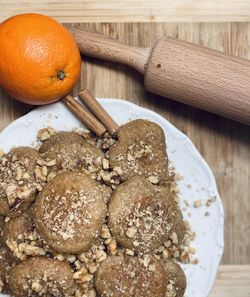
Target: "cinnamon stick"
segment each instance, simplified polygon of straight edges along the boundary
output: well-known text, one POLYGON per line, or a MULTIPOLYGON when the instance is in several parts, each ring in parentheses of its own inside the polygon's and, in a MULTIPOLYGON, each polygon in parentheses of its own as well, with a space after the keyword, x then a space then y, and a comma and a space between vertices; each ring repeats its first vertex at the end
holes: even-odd
POLYGON ((88 111, 75 99, 71 95, 67 95, 63 100, 67 107, 84 123, 88 128, 94 132, 99 136, 103 135, 106 131, 106 130, 105 126, 88 111))
POLYGON ((85 89, 84 89, 78 95, 80 99, 86 106, 101 122, 104 125, 108 131, 110 135, 113 135, 118 131, 119 127, 118 125, 105 110, 96 99, 90 92, 89 90, 85 89))

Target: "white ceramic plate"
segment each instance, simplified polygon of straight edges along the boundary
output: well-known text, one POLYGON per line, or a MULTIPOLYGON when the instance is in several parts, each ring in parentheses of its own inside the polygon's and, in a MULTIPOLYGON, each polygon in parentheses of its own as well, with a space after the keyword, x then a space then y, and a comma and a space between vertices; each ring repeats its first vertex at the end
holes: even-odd
MULTIPOLYGON (((209 167, 187 136, 186 136, 165 119, 152 111, 138 106, 123 100, 113 99, 101 99, 100 102, 110 114, 119 124, 123 124, 131 120, 139 118, 147 119, 155 122, 163 128, 166 138, 168 155, 177 172, 184 178, 178 182, 180 190, 181 207, 184 207, 184 200, 188 200, 191 206, 189 207, 187 212, 183 212, 184 218, 189 221, 197 236, 192 245, 196 248, 199 260, 199 264, 195 265, 187 264, 182 266, 185 272, 188 284, 185 297, 204 297, 208 295, 214 283, 218 267, 223 251, 224 240, 223 239, 223 232, 224 216, 222 203, 218 193, 214 177, 209 167), (210 207, 203 206, 200 208, 193 207, 194 201, 198 199, 205 201, 212 196, 216 196, 216 202, 210 207), (205 211, 209 211, 210 215, 205 217, 205 211)), ((49 125, 59 130, 72 130, 72 128, 83 127, 82 123, 61 103, 57 103, 50 105, 37 108, 26 115, 18 119, 8 126, 0 135, 0 148, 7 152, 14 146, 34 146, 38 130, 49 125)))

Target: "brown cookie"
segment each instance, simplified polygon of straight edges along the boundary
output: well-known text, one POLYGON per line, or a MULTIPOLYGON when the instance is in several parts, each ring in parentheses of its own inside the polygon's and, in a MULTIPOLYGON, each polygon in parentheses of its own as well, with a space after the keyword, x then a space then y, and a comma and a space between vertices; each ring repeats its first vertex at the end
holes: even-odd
POLYGON ((166 273, 162 264, 152 256, 148 256, 145 260, 140 259, 137 257, 124 256, 116 256, 110 257, 103 262, 102 262, 97 271, 95 277, 95 286, 101 297, 154 297, 165 297, 166 289, 166 273))
POLYGON ((84 142, 57 143, 51 146, 42 156, 46 163, 48 167, 50 173, 53 172, 57 173, 59 171, 71 170, 72 171, 79 170, 84 171, 90 174, 98 172, 102 169, 102 159, 105 157, 102 151, 86 141, 82 141, 84 142))
POLYGON ((3 292, 7 292, 8 290, 8 286, 6 281, 8 278, 9 271, 14 262, 14 260, 11 255, 9 251, 5 246, 6 245, 0 245, 0 293, 3 292))
POLYGON ((45 247, 44 243, 38 234, 36 230, 31 216, 30 211, 24 213, 19 216, 13 217, 7 222, 5 224, 3 231, 3 238, 4 242, 9 249, 13 257, 22 261, 26 259, 30 256, 36 256, 45 255, 46 253, 45 247))
POLYGON ((61 131, 56 133, 49 138, 44 141, 41 146, 39 150, 40 153, 44 153, 51 149, 52 146, 56 144, 64 144, 68 145, 72 143, 75 143, 84 144, 86 141, 82 136, 75 132, 74 132, 61 131))
POLYGON ((186 288, 186 277, 183 270, 182 269, 179 264, 178 264, 172 260, 167 260, 164 266, 166 271, 167 279, 167 292, 166 297, 171 296, 180 297, 184 296, 184 295, 186 288))
POLYGON ((18 215, 21 211, 26 210, 34 199, 37 192, 37 185, 35 175, 35 168, 36 164, 39 154, 37 150, 27 147, 21 147, 12 149, 9 153, 2 157, 0 161, 0 181, 1 179, 0 187, 0 215, 9 216, 18 215))
POLYGON ((173 194, 171 192, 168 186, 155 186, 155 188, 160 194, 163 198, 172 200, 172 202, 176 204, 176 217, 173 228, 172 229, 172 234, 175 233, 177 237, 178 243, 181 243, 183 240, 185 236, 186 232, 186 228, 185 224, 181 210, 178 205, 174 198, 175 198, 173 194))
POLYGON ((164 195, 163 197, 150 182, 141 177, 132 177, 116 188, 110 199, 108 207, 108 214, 109 212, 108 223, 112 234, 123 247, 146 253, 152 251, 168 240, 178 215, 178 209, 176 204, 172 198, 167 199, 164 195))
POLYGON ((4 242, 11 240, 18 242, 18 237, 22 236, 22 237, 27 235, 31 233, 33 229, 34 229, 32 220, 28 213, 24 213, 20 215, 15 217, 10 218, 10 220, 5 223, 3 230, 3 238, 4 242))
POLYGON ((110 197, 110 190, 105 186, 103 186, 93 180, 86 174, 78 172, 67 172, 58 175, 51 181, 46 184, 36 201, 33 211, 35 225, 40 234, 51 248, 61 253, 77 254, 88 250, 99 235, 104 220, 106 216, 106 205, 104 201, 110 197))
POLYGON ((145 120, 140 119, 129 122, 121 127, 118 133, 118 140, 114 145, 110 147, 110 164, 112 168, 119 167, 121 168, 121 177, 123 181, 131 177, 139 175, 148 179, 153 183, 157 184, 158 183, 166 180, 168 173, 168 159, 166 151, 165 137, 162 128, 155 123, 145 120))
POLYGON ((10 289, 12 294, 16 297, 39 296, 53 296, 57 297, 64 296, 74 296, 74 289, 73 273, 71 268, 68 263, 63 261, 61 262, 57 260, 44 257, 33 257, 15 266, 10 270, 9 283, 10 289))

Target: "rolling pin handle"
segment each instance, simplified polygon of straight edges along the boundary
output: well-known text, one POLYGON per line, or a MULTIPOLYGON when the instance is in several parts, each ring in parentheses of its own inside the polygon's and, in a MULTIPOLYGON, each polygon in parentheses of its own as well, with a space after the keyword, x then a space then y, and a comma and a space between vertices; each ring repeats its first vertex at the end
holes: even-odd
POLYGON ((101 59, 119 63, 124 64, 131 67, 135 69, 144 75, 146 71, 147 66, 152 50, 151 48, 142 48, 129 46, 122 43, 115 39, 107 37, 101 34, 89 32, 82 29, 71 28, 68 30, 72 33, 76 40, 81 53, 85 55, 101 59))

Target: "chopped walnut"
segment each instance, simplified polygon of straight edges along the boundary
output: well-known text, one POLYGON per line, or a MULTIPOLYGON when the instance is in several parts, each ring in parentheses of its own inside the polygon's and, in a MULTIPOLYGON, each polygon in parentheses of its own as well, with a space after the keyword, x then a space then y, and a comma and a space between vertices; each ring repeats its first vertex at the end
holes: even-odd
POLYGON ((39 130, 37 137, 40 141, 44 141, 48 139, 53 135, 56 133, 54 129, 52 127, 49 127, 39 130))
POLYGON ((58 254, 54 256, 58 261, 64 261, 65 259, 65 258, 62 254, 58 254))
POLYGON ((65 258, 71 263, 74 263, 76 260, 76 256, 75 255, 71 255, 65 258))
POLYGON ((106 255, 105 251, 99 251, 96 256, 96 262, 98 263, 103 262, 107 257, 107 253, 106 255))
POLYGON ((24 186, 18 189, 20 190, 16 192, 18 193, 16 193, 18 198, 20 198, 20 199, 25 201, 27 198, 28 200, 32 192, 33 191, 26 186, 24 186))
POLYGON ((17 191, 17 186, 15 184, 11 184, 7 186, 5 191, 6 193, 6 194, 9 204, 10 205, 14 204, 16 200, 17 196, 16 189, 17 191))
POLYGON ((126 232, 126 236, 130 238, 133 238, 137 232, 137 230, 134 226, 129 228, 128 228, 126 232))
POLYGON ((41 256, 46 254, 46 251, 44 249, 37 246, 30 245, 25 243, 20 243, 22 244, 19 244, 18 248, 20 252, 24 252, 26 255, 31 256, 39 256, 37 255, 41 256))
POLYGON ((170 237, 173 243, 176 245, 178 244, 178 238, 176 233, 174 233, 176 232, 172 233, 170 237))
POLYGON ((47 178, 47 182, 51 181, 56 175, 56 173, 54 172, 52 172, 48 174, 47 178))
POLYGON ((47 167, 51 167, 55 165, 56 165, 56 160, 55 159, 51 159, 53 160, 46 161, 46 165, 47 167))
POLYGON ((167 249, 164 249, 162 253, 163 260, 164 258, 165 260, 169 258, 170 255, 167 249))
POLYGON ((4 151, 0 149, 0 159, 5 155, 4 151))
POLYGON ((158 184, 159 182, 159 180, 157 176, 150 176, 146 179, 149 179, 147 180, 153 184, 158 184))
POLYGON ((193 255, 196 253, 196 249, 190 246, 188 250, 190 254, 194 254, 193 255))
POLYGON ((81 269, 83 270, 80 270, 74 273, 73 278, 78 282, 83 283, 90 282, 93 278, 93 274, 89 274, 86 270, 85 272, 86 269, 81 269))
POLYGON ((10 221, 10 217, 5 217, 5 223, 6 223, 10 221))
POLYGON ((42 159, 38 159, 37 162, 38 165, 43 166, 45 163, 46 162, 42 159))
POLYGON ((38 281, 34 281, 32 284, 32 287, 31 287, 33 291, 37 293, 41 292, 43 287, 42 286, 38 281))
POLYGON ((199 208, 202 207, 202 203, 201 199, 197 199, 199 200, 194 201, 194 206, 195 208, 199 208))
POLYGON ((135 255, 135 252, 133 250, 127 249, 126 248, 125 253, 126 255, 133 256, 135 255))
POLYGON ((216 201, 216 196, 212 196, 214 197, 209 198, 206 203, 206 206, 209 207, 216 201))
POLYGON ((112 255, 115 255, 117 252, 117 243, 115 239, 112 239, 108 245, 109 250, 112 255))
POLYGON ((39 182, 39 181, 46 182, 48 173, 48 170, 46 166, 36 166, 35 171, 36 180, 39 182))
POLYGON ((147 254, 143 256, 144 257, 139 259, 139 260, 142 265, 147 268, 148 268, 150 263, 151 259, 150 255, 147 255, 147 254))
POLYGON ((107 239, 111 237, 111 234, 109 229, 107 225, 103 225, 102 228, 101 232, 101 236, 103 239, 107 239))
POLYGON ((134 247, 138 247, 140 244, 138 241, 134 241, 133 244, 134 247))
POLYGON ((91 274, 94 274, 97 270, 97 265, 93 264, 89 265, 88 269, 91 274))
POLYGON ((104 170, 109 169, 109 160, 105 159, 103 159, 102 162, 103 169, 106 169, 104 170))
POLYGON ((177 295, 176 290, 174 284, 170 283, 167 285, 167 291, 165 297, 176 297, 177 295))

